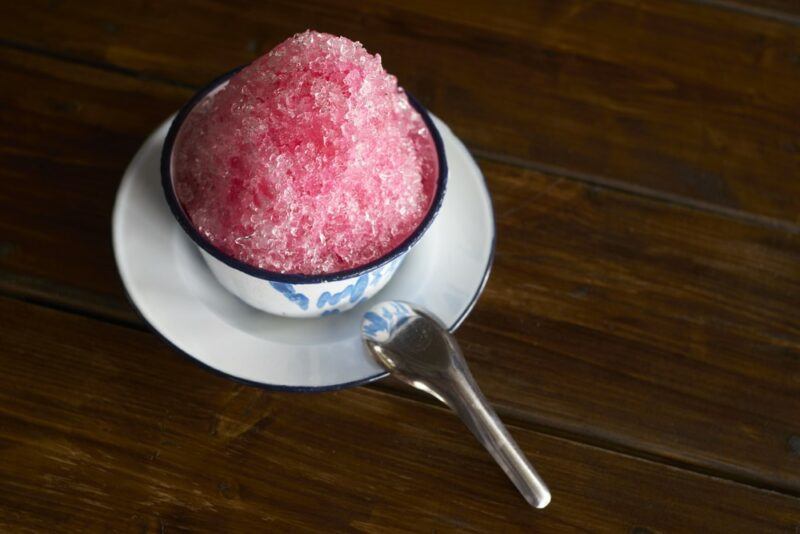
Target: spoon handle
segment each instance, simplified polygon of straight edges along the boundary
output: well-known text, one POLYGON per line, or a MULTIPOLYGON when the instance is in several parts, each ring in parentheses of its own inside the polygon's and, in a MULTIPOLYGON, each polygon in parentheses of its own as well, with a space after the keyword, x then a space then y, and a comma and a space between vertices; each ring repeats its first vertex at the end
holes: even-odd
POLYGON ((551 500, 551 495, 546 485, 532 466, 484 396, 467 369, 463 367, 454 371, 451 375, 451 379, 448 390, 444 395, 448 405, 453 409, 465 424, 493 457, 530 505, 543 509, 551 500))

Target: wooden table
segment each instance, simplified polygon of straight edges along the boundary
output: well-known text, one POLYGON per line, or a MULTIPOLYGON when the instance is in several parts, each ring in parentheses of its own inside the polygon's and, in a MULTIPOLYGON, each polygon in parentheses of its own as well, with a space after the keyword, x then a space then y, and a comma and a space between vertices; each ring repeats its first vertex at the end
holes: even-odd
POLYGON ((475 2, 234 2, 189 0, 171 1, 5 2, 0 10, 2 79, 0 197, 0 531, 20 531, 430 531, 797 532, 800 528, 800 4, 795 0, 638 0, 475 2), (495 464, 447 409, 391 381, 337 393, 303 395, 270 392, 221 379, 179 356, 146 329, 124 297, 110 250, 110 212, 123 170, 147 134, 205 82, 308 27, 346 35, 383 54, 384 65, 463 139, 480 162, 493 196, 499 234, 494 270, 484 296, 457 335, 480 384, 553 491, 553 503, 543 512, 527 507, 495 464))

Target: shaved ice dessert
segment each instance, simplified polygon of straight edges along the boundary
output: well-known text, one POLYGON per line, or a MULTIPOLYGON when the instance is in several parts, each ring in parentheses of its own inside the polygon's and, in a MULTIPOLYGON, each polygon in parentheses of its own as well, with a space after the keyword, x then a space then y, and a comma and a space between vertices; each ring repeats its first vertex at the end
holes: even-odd
POLYGON ((415 231, 432 205, 439 170, 435 146, 428 128, 392 75, 382 68, 380 56, 369 54, 361 44, 342 37, 310 31, 293 36, 234 75, 226 86, 196 106, 180 129, 172 162, 176 196, 194 227, 219 250, 247 264, 274 272, 313 275, 326 274, 362 266, 392 251, 415 231))

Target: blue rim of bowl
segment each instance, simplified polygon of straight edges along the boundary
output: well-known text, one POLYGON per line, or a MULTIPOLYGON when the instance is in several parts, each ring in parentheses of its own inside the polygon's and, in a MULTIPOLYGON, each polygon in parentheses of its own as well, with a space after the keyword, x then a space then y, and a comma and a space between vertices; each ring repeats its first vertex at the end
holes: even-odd
POLYGON ((195 228, 179 201, 175 192, 171 172, 171 158, 175 142, 181 127, 194 108, 212 91, 238 73, 245 66, 240 66, 220 76, 198 91, 180 110, 170 126, 161 152, 161 181, 166 199, 172 213, 182 228, 196 244, 209 254, 230 267, 254 277, 264 280, 295 284, 310 284, 339 281, 354 278, 384 265, 405 254, 422 236, 429 227, 441 208, 447 184, 448 168, 442 139, 427 110, 409 93, 405 92, 409 102, 421 116, 433 139, 439 163, 439 174, 436 181, 436 190, 430 206, 424 218, 415 229, 404 241, 387 253, 371 262, 355 268, 322 275, 285 274, 259 268, 241 261, 220 250, 195 228))

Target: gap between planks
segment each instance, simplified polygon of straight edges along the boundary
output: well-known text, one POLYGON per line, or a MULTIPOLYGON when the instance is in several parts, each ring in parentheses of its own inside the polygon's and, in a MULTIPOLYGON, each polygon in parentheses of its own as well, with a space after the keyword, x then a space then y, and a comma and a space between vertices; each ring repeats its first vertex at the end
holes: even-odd
POLYGON ((582 183, 589 186, 637 197, 669 205, 706 213, 790 234, 800 234, 800 224, 723 206, 625 182, 594 174, 575 171, 557 166, 541 163, 474 147, 470 147, 471 154, 480 159, 529 170, 554 177, 582 183))

